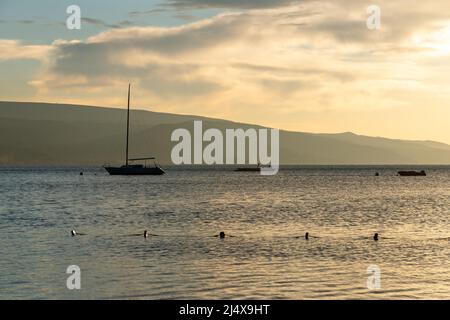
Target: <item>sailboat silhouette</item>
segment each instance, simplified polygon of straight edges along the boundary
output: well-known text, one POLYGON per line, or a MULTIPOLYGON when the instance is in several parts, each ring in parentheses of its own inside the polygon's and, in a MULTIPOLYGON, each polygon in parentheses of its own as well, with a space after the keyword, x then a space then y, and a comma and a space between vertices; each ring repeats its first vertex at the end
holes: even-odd
POLYGON ((129 131, 130 109, 130 94, 131 84, 129 84, 128 93, 127 123, 126 140, 126 147, 125 154, 126 152, 125 165, 118 167, 104 166, 105 170, 111 175, 161 175, 166 173, 160 166, 155 163, 154 166, 149 166, 141 164, 131 164, 128 162, 140 161, 155 160, 154 157, 143 158, 129 159, 129 131))

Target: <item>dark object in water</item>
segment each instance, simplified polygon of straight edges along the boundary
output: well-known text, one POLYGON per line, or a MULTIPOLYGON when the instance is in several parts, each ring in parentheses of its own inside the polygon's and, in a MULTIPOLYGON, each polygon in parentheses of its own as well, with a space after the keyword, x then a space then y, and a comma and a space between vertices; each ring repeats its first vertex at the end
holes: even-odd
POLYGON ((258 163, 257 167, 240 167, 236 169, 235 170, 235 171, 240 172, 260 172, 261 170, 261 168, 270 168, 270 166, 265 166, 258 163))
POLYGON ((374 241, 378 241, 379 240, 378 235, 378 233, 375 233, 374 238, 373 236, 374 241))
POLYGON ((155 158, 153 157, 134 159, 129 159, 129 129, 130 107, 130 91, 131 85, 129 85, 128 92, 127 122, 126 145, 126 154, 125 165, 118 167, 104 166, 104 169, 111 175, 161 175, 165 174, 164 170, 162 169, 155 163, 153 167, 149 167, 145 165, 139 164, 129 164, 129 161, 138 161, 155 160, 155 158))
MULTIPOLYGON (((144 238, 147 238, 153 236, 151 237, 155 236, 159 236, 157 234, 153 234, 149 233, 146 229, 143 234, 144 238)), ((134 236, 142 236, 142 232, 141 234, 134 234, 134 236)))
POLYGON ((221 233, 220 231, 219 237, 222 239, 226 238, 225 237, 225 233, 222 231, 221 233))
POLYGON ((83 176, 83 172, 80 172, 80 176, 83 176))
POLYGON ((260 168, 252 168, 248 167, 250 168, 240 167, 242 168, 238 168, 234 171, 239 172, 260 172, 260 168))
POLYGON ((71 236, 73 237, 78 236, 82 236, 87 234, 84 233, 79 233, 74 230, 71 230, 71 236))
POLYGON ((426 172, 423 170, 419 172, 417 171, 399 171, 398 174, 400 176, 426 176, 426 172))
POLYGON ((105 171, 106 169, 110 175, 162 175, 166 173, 158 166, 152 167, 147 167, 143 165, 124 165, 120 167, 105 167, 105 171))
POLYGON ((305 240, 309 240, 309 232, 306 232, 305 235, 305 240))
POLYGON ((379 176, 380 175, 377 171, 375 174, 375 176, 379 176))

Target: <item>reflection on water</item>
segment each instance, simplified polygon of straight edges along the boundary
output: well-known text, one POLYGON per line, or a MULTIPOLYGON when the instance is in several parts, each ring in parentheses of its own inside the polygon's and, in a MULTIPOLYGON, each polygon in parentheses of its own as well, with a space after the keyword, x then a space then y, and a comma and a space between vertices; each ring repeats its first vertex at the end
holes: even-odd
POLYGON ((210 298, 217 299, 305 299, 450 298, 449 258, 450 252, 450 229, 448 221, 450 204, 450 168, 428 168, 428 177, 398 177, 394 175, 397 168, 292 168, 270 177, 224 170, 182 170, 175 167, 162 177, 113 177, 98 169, 88 169, 82 177, 77 169, 0 169, 0 298, 13 299, 27 298, 46 299, 162 299, 210 298), (80 266, 82 274, 81 291, 71 291, 66 288, 66 267, 73 264, 80 266), (381 267, 381 289, 373 292, 367 289, 367 268, 370 264, 381 267), (160 236, 147 238, 129 235, 141 233, 146 229, 160 236), (213 236, 222 230, 235 237, 222 240, 213 236), (84 232, 84 236, 70 237, 70 229, 84 232), (317 237, 306 241, 302 237, 306 231, 317 237), (371 238, 375 232, 380 233, 380 241, 374 242, 371 238), (374 176, 375 171, 381 172, 379 177, 374 176))

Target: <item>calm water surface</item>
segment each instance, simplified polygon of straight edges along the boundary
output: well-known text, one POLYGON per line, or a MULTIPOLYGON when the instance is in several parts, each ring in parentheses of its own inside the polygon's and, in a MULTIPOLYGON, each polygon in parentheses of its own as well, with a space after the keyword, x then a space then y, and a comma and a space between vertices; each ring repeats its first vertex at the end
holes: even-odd
POLYGON ((0 168, 0 298, 5 299, 266 299, 431 299, 450 298, 450 242, 445 238, 450 237, 450 167, 428 167, 428 177, 396 177, 396 167, 376 168, 298 167, 284 170, 274 177, 264 177, 254 173, 239 173, 226 170, 192 170, 173 168, 163 177, 111 177, 98 168, 83 169, 85 175, 79 176, 80 169, 34 168, 0 168), (74 264, 81 267, 81 290, 67 290, 65 268, 74 264), (373 292, 367 289, 367 267, 376 264, 381 270, 381 289, 373 292), (145 239, 131 234, 141 233, 146 229, 160 236, 145 239), (221 240, 213 236, 222 230, 234 237, 221 240), (318 237, 306 241, 301 237, 306 231, 318 237), (70 237, 71 228, 87 235, 70 237), (371 238, 375 232, 380 233, 380 242, 374 242, 371 238), (374 176, 375 171, 381 172, 379 177, 374 176))

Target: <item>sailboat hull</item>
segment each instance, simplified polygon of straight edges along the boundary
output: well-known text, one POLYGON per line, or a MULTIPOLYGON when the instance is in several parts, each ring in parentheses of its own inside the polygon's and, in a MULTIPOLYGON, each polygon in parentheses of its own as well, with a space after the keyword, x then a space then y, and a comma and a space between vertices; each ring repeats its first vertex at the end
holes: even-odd
POLYGON ((237 172, 259 172, 262 170, 258 167, 259 168, 241 167, 243 168, 238 168, 234 170, 237 172))
POLYGON ((158 167, 154 167, 134 166, 123 166, 119 167, 104 167, 107 172, 111 175, 161 175, 165 174, 165 171, 158 167))

